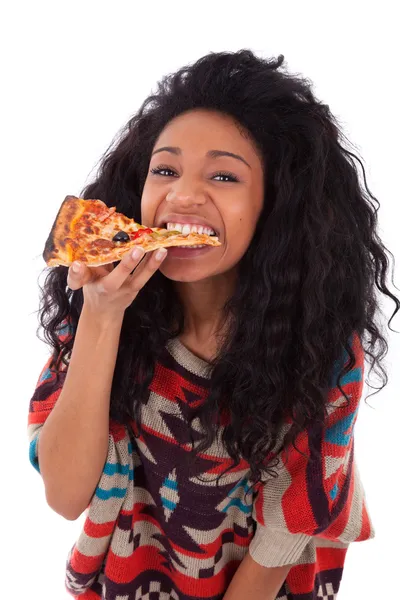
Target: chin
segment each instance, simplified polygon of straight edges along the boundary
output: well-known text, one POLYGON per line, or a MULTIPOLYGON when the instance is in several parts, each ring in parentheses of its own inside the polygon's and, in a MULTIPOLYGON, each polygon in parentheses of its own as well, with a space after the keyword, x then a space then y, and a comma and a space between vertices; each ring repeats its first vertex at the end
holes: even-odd
POLYGON ((204 280, 214 276, 220 271, 221 265, 221 255, 218 248, 209 247, 197 249, 191 249, 185 248, 173 247, 168 249, 168 254, 160 268, 161 273, 171 281, 192 283, 204 280))
POLYGON ((184 264, 188 261, 168 261, 168 256, 160 268, 161 273, 167 278, 173 281, 191 283, 198 282, 213 276, 215 274, 215 270, 210 268, 201 268, 194 264, 184 264))

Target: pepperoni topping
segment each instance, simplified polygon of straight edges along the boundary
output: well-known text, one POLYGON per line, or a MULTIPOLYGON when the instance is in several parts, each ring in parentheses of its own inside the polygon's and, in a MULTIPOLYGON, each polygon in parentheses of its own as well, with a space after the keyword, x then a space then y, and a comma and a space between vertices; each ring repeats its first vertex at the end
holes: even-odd
POLYGON ((97 217, 100 222, 102 222, 106 220, 113 214, 116 212, 116 207, 113 207, 108 210, 108 211, 97 217))

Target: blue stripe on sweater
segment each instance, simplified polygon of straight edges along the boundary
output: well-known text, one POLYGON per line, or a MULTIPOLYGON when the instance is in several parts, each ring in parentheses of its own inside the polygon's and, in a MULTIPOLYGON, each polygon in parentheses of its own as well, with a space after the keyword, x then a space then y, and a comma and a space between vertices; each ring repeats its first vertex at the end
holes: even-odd
POLYGON ((40 469, 37 454, 37 448, 38 436, 37 436, 30 442, 29 451, 29 459, 33 467, 40 473, 40 469))
POLYGON ((41 376, 40 381, 41 382, 45 381, 52 378, 52 374, 49 368, 47 368, 43 373, 41 376))
POLYGON ((346 446, 349 444, 353 431, 353 423, 357 414, 357 410, 345 417, 330 427, 326 429, 325 437, 327 442, 341 446, 346 446))
POLYGON ((115 487, 110 489, 111 490, 105 490, 101 488, 97 487, 95 495, 101 500, 108 500, 113 497, 118 498, 122 498, 126 495, 127 488, 119 488, 115 487))
MULTIPOLYGON (((362 378, 362 371, 360 367, 358 367, 353 369, 348 373, 342 376, 339 382, 342 387, 349 384, 353 383, 357 383, 361 382, 362 378)), ((334 376, 332 380, 331 387, 336 387, 336 379, 339 373, 339 368, 336 368, 334 376)))
POLYGON ((332 500, 336 500, 335 499, 338 493, 339 489, 338 485, 336 482, 333 488, 332 488, 330 492, 330 496, 332 500))
POLYGON ((67 323, 58 329, 57 334, 57 335, 61 336, 65 336, 70 335, 74 333, 74 329, 70 323, 67 323))
POLYGON ((102 472, 106 475, 112 476, 116 474, 127 475, 128 475, 129 471, 129 464, 123 465, 119 463, 106 463, 102 472))
POLYGON ((161 501, 163 506, 166 508, 170 509, 172 511, 177 507, 176 503, 167 499, 163 497, 161 497, 161 501))
POLYGON ((228 504, 222 511, 223 512, 227 512, 230 507, 234 506, 238 507, 241 511, 242 512, 246 514, 250 514, 252 511, 252 505, 247 505, 243 504, 240 498, 232 498, 228 504))
POLYGON ((247 479, 243 479, 239 481, 229 493, 228 495, 231 496, 237 489, 242 488, 246 494, 250 489, 251 487, 248 480, 247 479))
POLYGON ((163 483, 163 487, 164 486, 170 489, 178 491, 178 485, 177 481, 167 478, 166 478, 163 483))
MULTIPOLYGON (((346 350, 343 350, 342 359, 335 361, 332 376, 331 387, 334 388, 336 387, 336 380, 339 373, 343 368, 348 361, 350 357, 346 350)), ((362 380, 362 371, 360 367, 354 368, 342 378, 339 382, 342 387, 347 384, 359 382, 362 380)), ((349 344, 352 348, 354 342, 353 338, 349 338, 349 344)))

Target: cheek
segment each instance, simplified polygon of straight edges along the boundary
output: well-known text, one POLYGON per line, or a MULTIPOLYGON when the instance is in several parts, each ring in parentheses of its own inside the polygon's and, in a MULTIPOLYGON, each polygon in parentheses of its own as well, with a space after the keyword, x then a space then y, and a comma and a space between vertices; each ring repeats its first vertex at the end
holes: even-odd
POLYGON ((254 234, 259 216, 258 211, 254 210, 254 212, 249 214, 242 211, 237 214, 235 218, 231 218, 225 222, 226 231, 226 239, 228 248, 233 249, 236 247, 247 247, 250 243, 254 234))
POLYGON ((242 237, 246 236, 251 238, 255 230, 262 209, 263 201, 262 191, 255 187, 246 190, 246 193, 231 197, 228 205, 220 206, 221 210, 221 216, 224 222, 227 233, 231 238, 231 234, 238 235, 242 237))
POLYGON ((141 220, 142 224, 149 225, 153 224, 157 208, 156 195, 149 190, 149 186, 145 185, 143 191, 141 202, 141 220))
POLYGON ((260 205, 253 205, 249 211, 249 205, 248 203, 245 210, 242 204, 239 210, 232 212, 225 216, 225 246, 223 258, 224 262, 230 266, 239 262, 247 250, 253 238, 261 211, 260 205))

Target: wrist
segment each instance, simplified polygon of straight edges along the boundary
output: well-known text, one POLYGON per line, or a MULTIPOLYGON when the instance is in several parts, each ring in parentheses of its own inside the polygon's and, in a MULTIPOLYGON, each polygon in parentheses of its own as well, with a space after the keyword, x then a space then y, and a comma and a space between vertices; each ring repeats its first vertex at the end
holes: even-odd
POLYGON ((122 326, 124 315, 124 311, 118 311, 111 313, 103 313, 93 309, 84 302, 79 322, 86 325, 86 326, 99 332, 110 332, 114 331, 119 332, 122 326))

